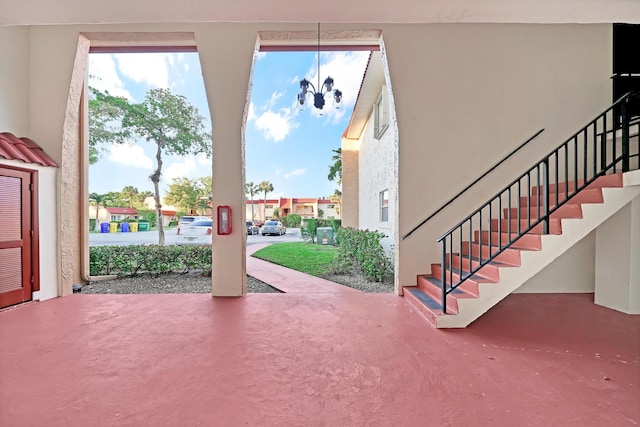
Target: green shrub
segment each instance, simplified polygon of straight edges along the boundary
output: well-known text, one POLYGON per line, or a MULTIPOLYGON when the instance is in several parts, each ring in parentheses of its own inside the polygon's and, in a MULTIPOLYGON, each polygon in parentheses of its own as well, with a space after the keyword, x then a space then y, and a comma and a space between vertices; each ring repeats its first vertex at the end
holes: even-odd
POLYGON ((94 218, 90 218, 89 221, 89 230, 91 231, 95 230, 96 223, 96 219, 94 218))
POLYGON ((306 218, 303 222, 301 229, 301 233, 302 237, 305 241, 309 241, 311 243, 315 242, 316 233, 318 225, 318 221, 313 218, 306 218))
POLYGON ((300 215, 296 214, 290 214, 280 219, 282 220, 281 221, 285 227, 290 228, 296 228, 300 227, 302 220, 300 215))
POLYGON ((333 268, 335 272, 340 273, 348 272, 349 268, 358 267, 366 277, 371 280, 380 281, 390 280, 393 275, 393 265, 391 261, 387 256, 384 249, 379 241, 386 236, 382 233, 375 231, 363 230, 359 230, 351 228, 340 228, 336 234, 336 240, 338 247, 338 253, 334 261, 333 268))
POLYGON ((200 271, 204 275, 211 275, 211 268, 212 250, 210 245, 206 246, 185 246, 132 245, 128 246, 100 246, 90 247, 90 274, 94 276, 105 275, 134 276, 146 272, 154 276, 171 272, 185 273, 193 271, 200 271))

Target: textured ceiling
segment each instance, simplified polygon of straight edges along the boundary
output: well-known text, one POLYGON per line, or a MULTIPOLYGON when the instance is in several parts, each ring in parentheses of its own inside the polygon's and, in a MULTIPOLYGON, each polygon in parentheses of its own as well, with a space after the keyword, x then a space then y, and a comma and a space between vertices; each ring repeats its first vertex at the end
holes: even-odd
POLYGON ((55 0, 0 0, 0 25, 37 25, 91 23, 148 23, 171 22, 281 22, 372 23, 431 23, 472 22, 537 23, 606 23, 617 22, 640 23, 640 0, 347 0, 325 0, 321 2, 302 2, 290 0, 181 0, 55 0))

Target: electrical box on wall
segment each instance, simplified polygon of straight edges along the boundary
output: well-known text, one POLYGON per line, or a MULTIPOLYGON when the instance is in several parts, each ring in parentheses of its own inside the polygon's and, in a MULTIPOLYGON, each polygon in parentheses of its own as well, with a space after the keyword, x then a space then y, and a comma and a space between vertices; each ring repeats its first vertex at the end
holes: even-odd
POLYGON ((217 235, 227 235, 231 234, 232 230, 231 217, 231 208, 228 206, 218 206, 217 211, 217 235))

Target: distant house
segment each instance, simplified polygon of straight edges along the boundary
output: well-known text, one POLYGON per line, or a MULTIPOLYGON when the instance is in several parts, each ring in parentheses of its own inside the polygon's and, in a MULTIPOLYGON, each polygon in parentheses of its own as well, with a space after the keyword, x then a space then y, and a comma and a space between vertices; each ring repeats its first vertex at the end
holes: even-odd
MULTIPOLYGON (((178 221, 177 212, 177 208, 172 205, 165 205, 164 200, 161 199, 163 222, 163 226, 167 226, 173 221, 178 221)), ((144 199, 143 203, 144 207, 155 212, 155 198, 151 196, 144 199)))
MULTIPOLYGON (((137 218, 139 214, 135 208, 109 207, 106 208, 101 205, 98 214, 98 223, 114 221, 122 221, 133 218, 137 218)), ((96 206, 92 204, 89 208, 89 218, 93 219, 96 218, 96 206)))
POLYGON ((248 221, 253 220, 259 220, 264 221, 272 218, 275 208, 278 206, 280 217, 284 217, 291 214, 295 214, 299 215, 303 218, 320 218, 320 209, 322 212, 322 218, 329 219, 340 219, 340 204, 327 198, 281 198, 277 199, 267 199, 266 202, 260 199, 246 200, 246 218, 248 221))

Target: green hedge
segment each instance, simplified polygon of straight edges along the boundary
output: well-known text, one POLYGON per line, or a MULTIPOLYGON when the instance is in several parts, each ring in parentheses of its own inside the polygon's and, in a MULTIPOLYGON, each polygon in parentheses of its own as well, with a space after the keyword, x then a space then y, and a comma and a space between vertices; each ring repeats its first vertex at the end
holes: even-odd
POLYGON ((339 229, 336 234, 336 242, 338 246, 338 252, 334 260, 333 269, 339 273, 343 273, 354 267, 358 267, 368 279, 378 281, 388 281, 393 279, 393 265, 379 241, 386 236, 382 233, 376 231, 362 230, 347 227, 339 229))
POLYGON ((211 275, 212 250, 210 245, 204 246, 184 246, 132 245, 130 246, 98 246, 90 247, 90 275, 95 276, 105 275, 134 276, 145 272, 155 276, 160 274, 172 272, 185 273, 193 271, 200 271, 204 275, 211 275))
POLYGON ((336 234, 341 227, 341 219, 326 219, 306 218, 302 220, 301 235, 305 241, 315 242, 317 228, 322 227, 331 227, 336 234))
POLYGON ((301 216, 297 214, 290 214, 281 218, 281 221, 285 227, 290 228, 295 228, 300 227, 301 221, 301 216))

